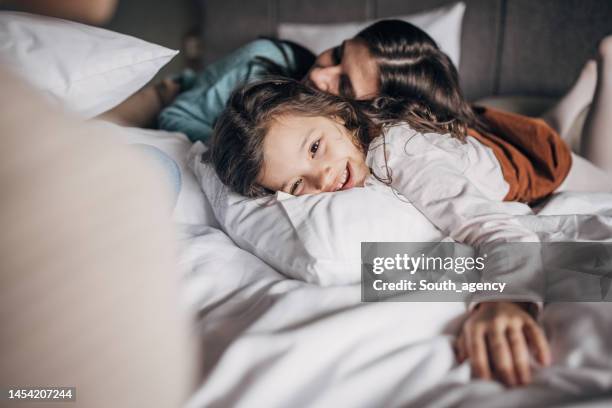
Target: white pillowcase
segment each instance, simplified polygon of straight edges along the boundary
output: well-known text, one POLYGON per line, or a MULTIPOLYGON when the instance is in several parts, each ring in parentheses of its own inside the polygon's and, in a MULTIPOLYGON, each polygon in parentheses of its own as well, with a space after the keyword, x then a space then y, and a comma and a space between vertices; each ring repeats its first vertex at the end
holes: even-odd
POLYGON ((97 115, 115 106, 144 85, 167 63, 179 52, 129 36, 99 28, 60 19, 16 12, 0 12, 0 63, 10 66, 14 71, 20 74, 29 82, 62 103, 69 109, 89 118, 97 115))
MULTIPOLYGON (((219 226, 207 200, 202 191, 199 180, 195 177, 191 168, 191 164, 188 160, 192 142, 182 133, 159 130, 124 127, 105 121, 96 120, 90 122, 92 126, 103 128, 101 134, 104 134, 120 143, 149 146, 157 149, 173 162, 179 173, 179 190, 172 216, 174 222, 181 224, 219 226)), ((170 166, 164 166, 162 161, 162 167, 166 167, 165 173, 172 173, 175 169, 170 166)))
MULTIPOLYGON (((450 58, 458 68, 460 60, 462 22, 466 6, 462 1, 451 5, 416 14, 391 17, 386 17, 409 22, 424 30, 437 42, 439 46, 450 58)), ((316 54, 340 44, 345 40, 353 37, 364 28, 379 20, 333 24, 316 24, 282 23, 278 25, 278 34, 279 38, 293 41, 306 47, 316 54)))
POLYGON ((229 191, 218 178, 212 166, 201 161, 202 154, 207 149, 198 141, 190 151, 192 167, 203 189, 222 228, 238 246, 252 253, 289 277, 326 286, 359 282, 361 278, 361 242, 436 242, 445 238, 444 234, 434 226, 413 206, 386 186, 371 177, 364 188, 356 188, 345 191, 295 197, 282 192, 273 197, 257 199, 249 199, 229 191))

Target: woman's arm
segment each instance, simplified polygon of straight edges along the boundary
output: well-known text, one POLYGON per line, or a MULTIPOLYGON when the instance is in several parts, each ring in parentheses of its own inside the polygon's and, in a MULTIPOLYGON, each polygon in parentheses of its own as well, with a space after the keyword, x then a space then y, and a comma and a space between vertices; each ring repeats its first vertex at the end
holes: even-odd
POLYGON ((284 42, 276 43, 268 39, 258 39, 243 46, 219 60, 209 65, 192 79, 192 86, 185 90, 169 108, 162 111, 159 117, 159 127, 165 130, 185 133, 194 142, 199 140, 205 142, 211 137, 217 119, 222 112, 233 90, 239 85, 271 75, 270 66, 261 62, 262 57, 294 74, 300 70, 302 61, 295 52, 294 48, 284 42))
POLYGON ((172 102, 179 93, 180 87, 178 83, 170 79, 166 79, 155 84, 150 84, 141 89, 129 97, 123 102, 110 110, 101 114, 97 118, 115 123, 122 126, 133 127, 140 127, 144 128, 152 126, 161 110, 172 102))

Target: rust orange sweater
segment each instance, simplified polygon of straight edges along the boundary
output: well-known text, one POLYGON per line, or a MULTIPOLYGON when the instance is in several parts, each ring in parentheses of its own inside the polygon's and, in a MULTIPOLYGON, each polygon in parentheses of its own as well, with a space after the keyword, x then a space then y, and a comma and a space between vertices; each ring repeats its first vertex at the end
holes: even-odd
POLYGON ((504 178, 509 185, 509 190, 504 200, 528 203, 534 203, 546 197, 555 191, 566 177, 571 167, 572 161, 571 152, 568 146, 555 131, 542 120, 488 108, 478 108, 474 109, 479 116, 490 128, 488 132, 479 132, 473 129, 468 130, 468 134, 490 148, 500 163, 504 178))

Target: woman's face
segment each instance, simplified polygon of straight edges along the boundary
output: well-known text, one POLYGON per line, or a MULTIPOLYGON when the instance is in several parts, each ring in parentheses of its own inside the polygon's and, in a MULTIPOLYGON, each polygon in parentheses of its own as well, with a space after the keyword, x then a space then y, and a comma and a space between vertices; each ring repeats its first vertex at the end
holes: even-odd
POLYGON ((330 49, 320 54, 305 79, 309 85, 313 86, 321 91, 354 99, 364 99, 375 96, 378 91, 378 68, 366 45, 358 39, 350 39, 345 41, 339 46, 330 49))
POLYGON ((264 165, 256 181, 261 185, 273 191, 282 191, 295 195, 310 194, 343 190, 363 185, 369 172, 363 152, 353 143, 353 135, 340 123, 324 117, 309 117, 293 115, 283 115, 272 122, 263 144, 264 165))

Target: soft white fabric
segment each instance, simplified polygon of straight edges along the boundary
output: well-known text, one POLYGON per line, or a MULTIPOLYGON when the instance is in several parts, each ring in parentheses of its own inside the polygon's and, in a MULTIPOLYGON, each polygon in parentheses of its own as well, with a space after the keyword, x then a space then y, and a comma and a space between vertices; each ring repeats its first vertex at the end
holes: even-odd
MULTIPOLYGON (((450 58, 456 66, 459 66, 460 59, 462 22, 466 6, 462 1, 451 5, 416 14, 390 17, 396 19, 407 21, 422 29, 430 35, 450 58)), ((290 40, 298 43, 309 49, 314 53, 318 54, 325 50, 342 43, 345 40, 351 38, 364 28, 378 20, 332 24, 316 24, 282 23, 278 25, 278 32, 279 38, 290 40)))
POLYGON ((157 148, 175 162, 180 172, 180 188, 172 216, 174 222, 184 224, 218 226, 215 216, 200 187, 200 183, 196 178, 188 162, 188 153, 193 145, 183 133, 160 130, 123 127, 112 123, 103 121, 91 121, 98 126, 104 127, 106 135, 126 144, 142 144, 157 148))
MULTIPOLYGON (((493 408, 559 406, 570 401, 609 404, 612 387, 612 342, 612 303, 561 303, 548 305, 540 317, 551 343, 553 366, 543 369, 535 364, 534 384, 509 390, 495 381, 472 381, 468 361, 457 365, 451 345, 466 307, 461 302, 362 302, 360 284, 322 287, 284 277, 266 262, 239 247, 222 231, 206 225, 187 228, 181 260, 189 272, 185 277, 185 294, 189 304, 198 310, 198 329, 205 355, 202 374, 206 379, 193 395, 188 407, 219 406, 247 407, 264 405, 268 407, 305 406, 319 407, 338 406, 346 407, 397 406, 426 407, 484 406, 493 408)), ((521 219, 540 233, 555 234, 555 240, 612 239, 612 194, 562 194, 556 196, 539 211, 544 217, 528 215, 521 219), (573 214, 581 210, 609 216, 556 216, 550 214, 573 214)), ((210 197, 219 197, 215 186, 203 185, 210 197)), ((293 246, 277 242, 276 246, 290 250, 293 246)), ((250 216, 246 209, 241 215, 247 220, 250 216)), ((256 219, 249 219, 251 227, 256 226, 256 219)), ((211 170, 199 165, 197 171, 211 170)), ((192 151, 195 160, 199 153, 192 151)))
POLYGON ((191 151, 193 168, 224 231, 242 248, 254 254, 289 277, 323 285, 352 283, 360 281, 361 241, 437 242, 445 237, 424 216, 404 199, 380 183, 340 192, 295 197, 282 192, 273 197, 258 199, 249 199, 231 192, 218 179, 212 166, 201 161, 201 156, 206 148, 198 142, 191 151))
MULTIPOLYGON (((539 257, 534 255, 538 248, 534 244, 534 253, 524 252, 514 253, 513 249, 503 243, 540 242, 538 235, 522 224, 517 215, 529 215, 533 213, 526 204, 502 201, 508 190, 499 164, 492 151, 473 138, 468 136, 465 144, 447 134, 420 133, 405 125, 392 127, 370 144, 366 161, 374 174, 385 175, 388 168, 391 174, 391 186, 405 197, 435 225, 452 239, 472 246, 487 256, 487 267, 483 272, 483 279, 488 282, 507 282, 509 288, 495 298, 538 302, 543 299, 540 284, 542 265, 539 257)), ((476 296, 479 301, 488 300, 486 296, 476 296)))
POLYGON ((36 87, 60 102, 67 108, 89 118, 97 115, 115 106, 144 85, 167 63, 179 52, 129 36, 103 29, 65 20, 17 12, 0 12, 0 63, 8 66, 36 87))
MULTIPOLYGON (((453 355, 452 342, 465 308, 462 303, 412 302, 390 302, 362 303, 360 284, 326 287, 285 279, 273 268, 248 252, 238 248, 223 232, 203 225, 199 230, 193 229, 182 258, 190 271, 185 280, 189 302, 199 310, 198 329, 205 353, 204 375, 206 379, 192 397, 188 407, 223 406, 243 407, 264 406, 271 408, 293 406, 358 408, 392 406, 429 407, 467 407, 478 406, 496 408, 515 406, 532 408, 590 401, 597 406, 609 406, 612 387, 612 303, 563 303, 548 305, 540 317, 551 342, 553 365, 544 369, 534 365, 535 376, 533 385, 510 389, 494 381, 476 381, 471 379, 469 363, 457 364, 453 355)), ((612 195, 571 195, 564 193, 551 201, 551 211, 544 207, 543 212, 570 213, 582 205, 601 209, 607 201, 608 213, 612 212, 612 195)), ((590 229, 581 220, 566 230, 567 234, 581 239, 583 233, 612 236, 612 217, 590 229)), ((561 221, 561 217, 544 217, 561 221)))
POLYGON ((541 216, 572 214, 588 215, 591 214, 600 214, 612 216, 611 194, 607 193, 588 193, 588 194, 573 192, 554 193, 549 200, 536 209, 537 214, 541 216))

